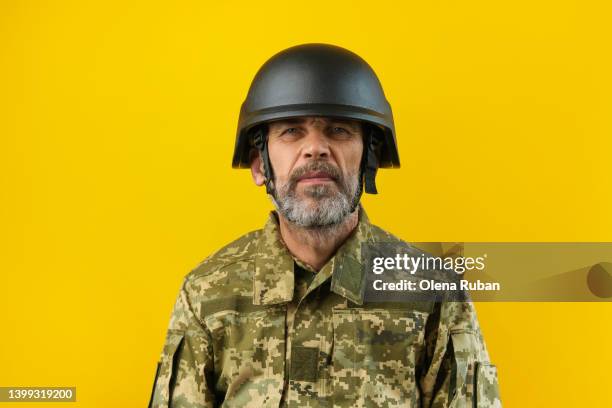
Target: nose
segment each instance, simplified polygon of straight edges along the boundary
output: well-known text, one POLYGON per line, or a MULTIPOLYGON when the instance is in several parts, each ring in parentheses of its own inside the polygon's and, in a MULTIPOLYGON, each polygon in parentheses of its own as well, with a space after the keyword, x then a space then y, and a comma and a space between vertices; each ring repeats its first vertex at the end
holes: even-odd
POLYGON ((304 144, 302 152, 304 158, 313 160, 328 159, 330 155, 330 150, 329 141, 327 137, 322 129, 315 128, 309 130, 307 135, 304 139, 304 144))

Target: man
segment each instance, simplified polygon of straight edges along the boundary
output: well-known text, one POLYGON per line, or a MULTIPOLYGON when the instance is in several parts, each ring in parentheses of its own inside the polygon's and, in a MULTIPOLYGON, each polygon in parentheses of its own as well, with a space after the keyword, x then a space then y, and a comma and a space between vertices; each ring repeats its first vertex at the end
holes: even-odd
POLYGON ((376 194, 375 177, 378 167, 399 167, 392 115, 378 79, 368 64, 352 52, 330 45, 308 44, 287 49, 271 58, 257 73, 241 110, 233 166, 251 169, 254 183, 265 186, 276 208, 263 229, 248 233, 207 258, 186 277, 175 306, 158 369, 151 402, 152 407, 393 407, 485 407, 500 406, 495 366, 491 365, 471 302, 365 303, 361 247, 365 243, 401 241, 370 223, 359 203, 362 190, 376 194))

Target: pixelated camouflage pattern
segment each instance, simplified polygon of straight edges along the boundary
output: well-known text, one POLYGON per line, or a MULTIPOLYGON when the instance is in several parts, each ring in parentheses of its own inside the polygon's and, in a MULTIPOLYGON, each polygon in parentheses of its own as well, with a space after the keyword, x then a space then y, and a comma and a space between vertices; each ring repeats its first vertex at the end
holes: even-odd
POLYGON ((397 238, 370 223, 361 208, 359 222, 355 231, 325 266, 317 273, 292 257, 281 240, 276 215, 272 213, 264 228, 245 235, 207 258, 186 277, 176 302, 159 365, 150 406, 155 408, 254 407, 501 407, 495 366, 491 365, 472 303, 466 302, 363 303, 365 277, 361 262, 361 243, 366 242, 398 242, 397 238))

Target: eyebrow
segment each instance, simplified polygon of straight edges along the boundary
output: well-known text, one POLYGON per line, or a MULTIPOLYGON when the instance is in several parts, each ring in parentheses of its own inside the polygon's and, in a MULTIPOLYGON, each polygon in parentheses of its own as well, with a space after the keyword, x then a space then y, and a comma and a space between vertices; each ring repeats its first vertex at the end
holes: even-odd
MULTIPOLYGON (((326 119, 329 124, 338 123, 342 124, 350 128, 352 131, 357 132, 360 127, 360 123, 349 119, 337 118, 329 118, 326 119)), ((307 120, 297 117, 299 118, 289 118, 276 121, 272 122, 271 125, 278 125, 276 126, 303 124, 307 120)))
POLYGON ((352 131, 357 132, 360 128, 360 122, 356 121, 346 120, 348 119, 337 118, 335 118, 330 121, 333 123, 340 123, 345 125, 350 128, 351 128, 352 131))

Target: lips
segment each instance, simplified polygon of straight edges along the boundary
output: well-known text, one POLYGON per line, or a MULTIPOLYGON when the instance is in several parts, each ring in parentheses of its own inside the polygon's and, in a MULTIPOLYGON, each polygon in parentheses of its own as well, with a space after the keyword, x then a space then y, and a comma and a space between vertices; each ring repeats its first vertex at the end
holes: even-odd
POLYGON ((330 173, 323 171, 311 171, 313 172, 308 172, 298 178, 298 182, 322 182, 329 181, 327 182, 335 181, 335 179, 330 173))

